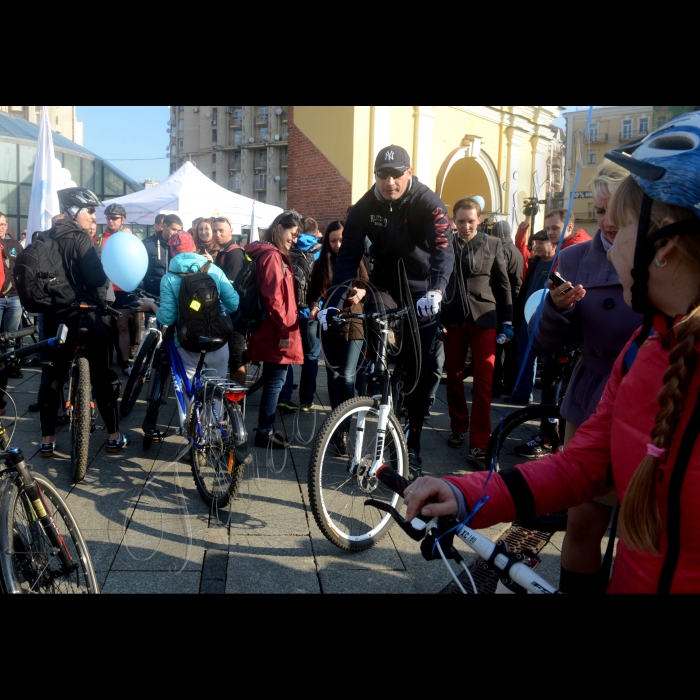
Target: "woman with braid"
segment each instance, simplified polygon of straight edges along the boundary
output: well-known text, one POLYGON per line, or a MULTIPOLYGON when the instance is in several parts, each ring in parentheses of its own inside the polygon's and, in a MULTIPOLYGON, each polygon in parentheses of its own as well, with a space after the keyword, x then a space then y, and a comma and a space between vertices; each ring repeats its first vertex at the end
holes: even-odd
POLYGON ((700 329, 700 112, 679 116, 645 138, 609 152, 605 157, 632 172, 611 198, 610 217, 619 230, 608 256, 620 276, 625 300, 645 320, 619 355, 595 412, 580 427, 562 452, 491 475, 481 472, 462 477, 420 478, 406 489, 407 521, 420 511, 425 516, 456 514, 462 520, 472 515, 471 527, 482 528, 521 517, 543 514, 578 505, 605 494, 613 481, 620 503, 620 538, 613 574, 606 587, 609 593, 700 593, 700 391, 700 373, 697 369, 700 329), (471 511, 484 495, 490 496, 481 508, 471 511))

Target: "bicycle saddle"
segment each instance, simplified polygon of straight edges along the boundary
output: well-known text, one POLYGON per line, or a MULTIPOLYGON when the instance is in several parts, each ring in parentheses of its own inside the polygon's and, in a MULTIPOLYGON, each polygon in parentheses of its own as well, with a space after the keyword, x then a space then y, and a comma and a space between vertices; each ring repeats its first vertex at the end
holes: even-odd
POLYGON ((226 344, 226 340, 218 337, 213 337, 199 336, 198 341, 198 345, 201 351, 207 351, 205 352, 213 351, 220 348, 226 344))

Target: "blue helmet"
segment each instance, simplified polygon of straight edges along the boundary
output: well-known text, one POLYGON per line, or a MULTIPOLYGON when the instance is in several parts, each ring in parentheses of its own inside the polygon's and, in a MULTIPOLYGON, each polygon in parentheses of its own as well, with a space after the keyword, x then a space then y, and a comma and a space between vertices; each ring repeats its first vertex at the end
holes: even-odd
POLYGON ((691 209, 700 219, 700 112, 692 112, 675 118, 643 138, 607 152, 605 157, 628 170, 641 188, 651 199, 691 209))

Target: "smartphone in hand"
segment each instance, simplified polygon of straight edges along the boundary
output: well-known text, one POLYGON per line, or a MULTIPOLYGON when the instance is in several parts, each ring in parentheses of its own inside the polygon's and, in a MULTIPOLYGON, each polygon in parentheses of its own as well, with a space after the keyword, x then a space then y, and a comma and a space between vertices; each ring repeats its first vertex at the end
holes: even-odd
MULTIPOLYGON (((555 271, 550 274, 549 278, 552 283, 557 287, 559 287, 567 282, 555 271)), ((573 288, 570 284, 563 292, 565 294, 572 290, 573 288)))

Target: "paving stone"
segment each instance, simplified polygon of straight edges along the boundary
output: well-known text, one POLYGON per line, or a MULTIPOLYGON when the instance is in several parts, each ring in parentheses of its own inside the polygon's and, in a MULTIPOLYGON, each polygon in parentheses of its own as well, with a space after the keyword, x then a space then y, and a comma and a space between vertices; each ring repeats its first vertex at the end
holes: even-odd
POLYGON ((327 594, 340 593, 351 593, 356 594, 365 593, 378 594, 417 593, 416 588, 408 573, 404 571, 388 571, 374 570, 370 571, 350 570, 327 570, 319 572, 323 593, 327 594))
POLYGON ((108 575, 101 591, 104 594, 199 594, 201 573, 197 571, 116 571, 112 570, 108 575))

